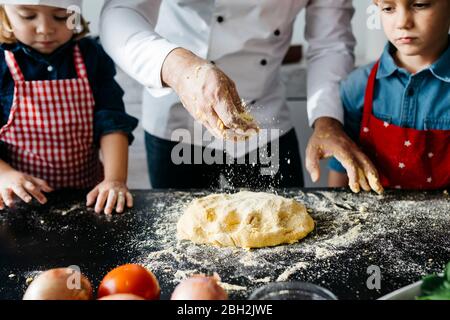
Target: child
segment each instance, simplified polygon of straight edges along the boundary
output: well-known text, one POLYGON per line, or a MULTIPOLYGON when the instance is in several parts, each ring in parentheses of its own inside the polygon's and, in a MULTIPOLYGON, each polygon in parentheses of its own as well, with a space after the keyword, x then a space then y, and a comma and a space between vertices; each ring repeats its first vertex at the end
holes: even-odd
MULTIPOLYGON (((345 130, 370 158, 378 170, 383 187, 401 189, 438 189, 450 186, 450 49, 449 45, 450 11, 450 0, 379 0, 375 2, 381 10, 381 18, 385 34, 389 41, 379 61, 375 64, 356 70, 341 84, 341 96, 345 111, 345 130)), ((342 187, 348 185, 348 179, 342 166, 336 159, 332 159, 329 164, 331 171, 329 178, 329 187, 342 187)))
POLYGON ((83 37, 88 33, 88 27, 84 19, 77 19, 67 9, 72 6, 82 7, 82 0, 0 0, 0 107, 2 112, 0 116, 0 141, 3 150, 0 160, 0 209, 13 206, 13 195, 28 203, 34 198, 42 204, 46 203, 45 193, 64 188, 94 188, 87 196, 87 206, 95 204, 95 211, 111 214, 115 208, 118 213, 123 212, 125 205, 132 207, 133 199, 127 188, 128 145, 133 139, 132 132, 137 125, 137 120, 124 112, 123 92, 114 80, 115 70, 113 62, 93 39, 83 37), (99 159, 99 147, 102 153, 103 166, 99 159), (80 26, 73 24, 76 20, 81 20, 80 26))

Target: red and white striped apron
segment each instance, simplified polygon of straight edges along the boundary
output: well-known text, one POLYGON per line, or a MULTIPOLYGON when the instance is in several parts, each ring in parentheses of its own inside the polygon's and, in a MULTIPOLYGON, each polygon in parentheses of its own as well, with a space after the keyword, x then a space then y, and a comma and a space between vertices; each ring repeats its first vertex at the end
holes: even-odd
POLYGON ((79 47, 74 46, 74 61, 78 78, 74 79, 35 81, 26 81, 12 52, 5 51, 5 58, 15 84, 14 98, 9 118, 7 124, 0 129, 0 140, 6 144, 10 165, 17 170, 46 181, 53 189, 70 188, 88 188, 94 186, 102 179, 103 171, 99 156, 99 152, 93 141, 93 124, 95 103, 88 79, 85 65, 79 47))
POLYGON ((360 136, 360 143, 363 151, 367 154, 379 171, 382 185, 387 188, 406 189, 437 189, 450 187, 450 130, 419 130, 411 128, 400 127, 380 120, 373 115, 373 100, 379 61, 373 68, 370 74, 366 90, 365 101, 360 136))

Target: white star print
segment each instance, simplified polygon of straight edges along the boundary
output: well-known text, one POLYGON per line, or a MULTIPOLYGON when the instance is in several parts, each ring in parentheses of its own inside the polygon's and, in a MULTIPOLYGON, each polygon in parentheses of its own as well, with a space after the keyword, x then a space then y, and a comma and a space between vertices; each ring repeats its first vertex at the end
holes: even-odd
POLYGON ((407 147, 409 147, 413 144, 408 140, 406 141, 405 141, 404 145, 407 147))
POLYGON ((369 132, 369 128, 365 127, 364 126, 363 130, 366 134, 367 133, 369 132))
POLYGON ((429 154, 428 152, 428 157, 431 158, 435 155, 434 154, 430 152, 429 154))
POLYGON ((433 177, 429 177, 427 180, 428 183, 431 183, 433 179, 431 178, 433 177))
POLYGON ((401 169, 403 169, 407 166, 403 163, 399 163, 399 168, 401 169))
POLYGON ((386 127, 386 129, 389 125, 389 123, 388 122, 384 122, 384 127, 386 127))

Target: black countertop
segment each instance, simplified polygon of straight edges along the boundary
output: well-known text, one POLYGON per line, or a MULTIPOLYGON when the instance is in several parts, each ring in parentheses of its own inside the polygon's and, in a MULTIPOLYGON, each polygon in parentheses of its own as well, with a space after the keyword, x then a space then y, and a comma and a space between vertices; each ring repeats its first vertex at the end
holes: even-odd
POLYGON ((376 299, 387 293, 421 279, 423 275, 441 271, 450 258, 450 202, 447 194, 442 192, 389 192, 383 196, 368 194, 355 195, 343 190, 278 190, 279 194, 305 202, 316 223, 315 231, 298 244, 249 251, 229 248, 218 248, 176 241, 176 222, 186 204, 195 197, 206 195, 212 191, 134 191, 135 207, 123 215, 109 217, 98 215, 84 206, 86 192, 66 191, 53 194, 45 206, 18 204, 16 208, 0 213, 0 299, 20 299, 26 288, 26 281, 45 269, 77 265, 96 287, 107 272, 114 267, 126 263, 141 263, 153 271, 160 281, 163 299, 167 299, 180 279, 197 272, 218 273, 233 299, 246 299, 253 290, 269 282, 298 280, 315 283, 329 289, 341 299, 376 299), (381 271, 381 290, 372 290, 366 286, 369 266, 378 266, 381 271))

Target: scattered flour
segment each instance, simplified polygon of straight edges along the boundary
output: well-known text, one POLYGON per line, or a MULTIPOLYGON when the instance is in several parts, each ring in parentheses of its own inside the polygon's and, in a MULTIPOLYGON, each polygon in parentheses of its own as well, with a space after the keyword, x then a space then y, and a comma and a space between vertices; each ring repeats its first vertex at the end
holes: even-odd
MULTIPOLYGON (((418 263, 411 258, 427 254, 427 247, 417 242, 417 238, 434 232, 442 234, 450 223, 450 203, 444 194, 428 196, 424 193, 399 196, 389 192, 383 196, 362 193, 357 195, 345 192, 319 191, 312 192, 290 191, 280 195, 293 198, 305 204, 316 223, 316 229, 306 238, 296 244, 252 250, 246 250, 235 248, 222 248, 203 245, 196 245, 186 241, 178 242, 176 238, 176 224, 184 209, 194 197, 204 196, 205 192, 191 193, 177 192, 172 195, 174 201, 166 205, 164 201, 157 205, 153 230, 148 230, 152 237, 145 233, 136 238, 136 245, 142 253, 135 261, 143 264, 166 280, 175 284, 184 278, 195 273, 211 274, 216 271, 225 282, 243 284, 226 286, 226 290, 242 292, 236 296, 244 299, 251 292, 244 292, 245 288, 249 291, 274 279, 278 281, 294 280, 311 281, 325 277, 332 278, 351 277, 362 262, 379 265, 385 272, 393 275, 410 273, 412 282, 418 277, 441 267, 432 262, 418 263), (341 264, 339 268, 334 267, 337 262, 341 264)), ((442 248, 448 248, 448 239, 446 243, 442 243, 442 248)), ((427 256, 425 261, 432 258, 427 256)))

